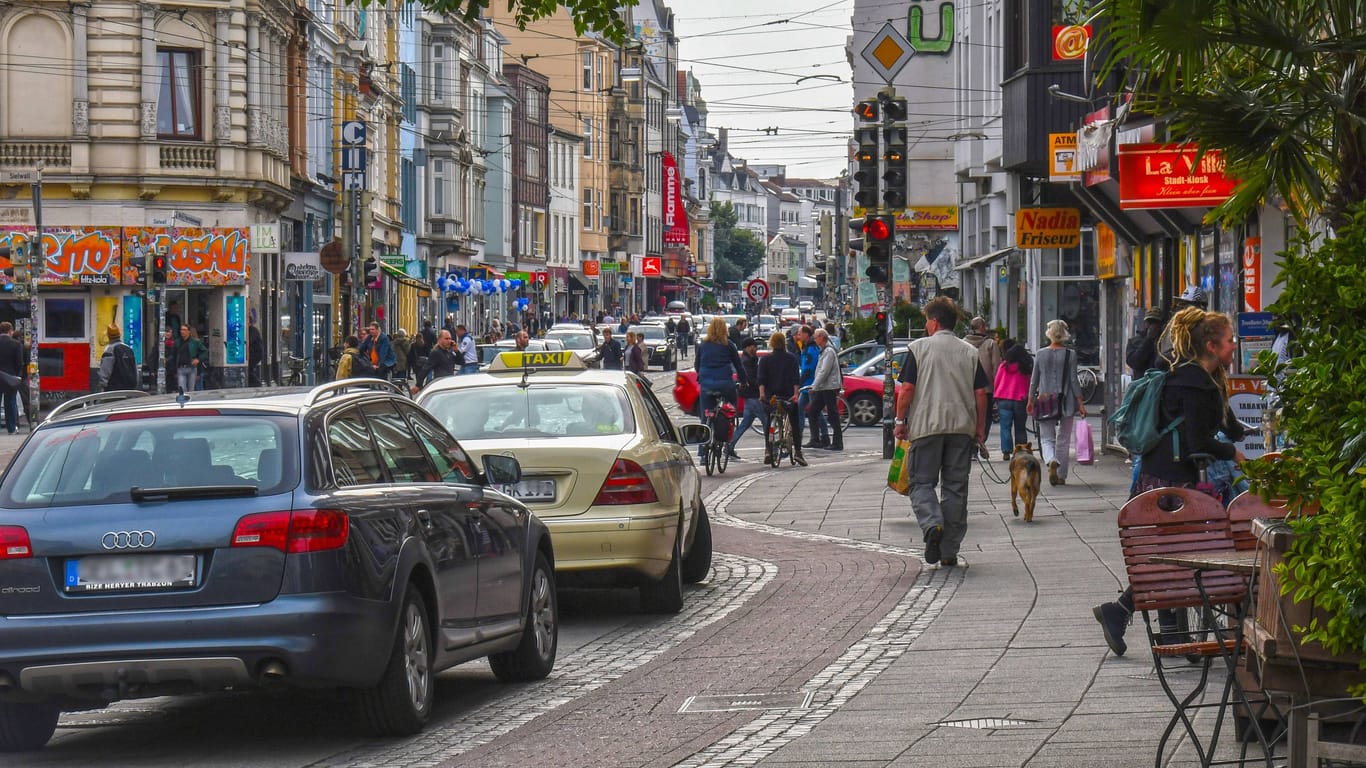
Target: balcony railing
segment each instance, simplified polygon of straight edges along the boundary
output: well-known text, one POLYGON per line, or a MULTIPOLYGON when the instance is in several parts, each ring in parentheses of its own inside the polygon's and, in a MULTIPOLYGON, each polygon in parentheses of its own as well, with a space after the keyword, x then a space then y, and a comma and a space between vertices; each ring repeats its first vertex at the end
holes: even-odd
POLYGON ((0 166, 26 168, 36 167, 40 162, 44 168, 65 168, 71 166, 71 144, 67 141, 7 141, 0 144, 0 166))
POLYGON ((217 149, 213 146, 196 144, 192 145, 163 144, 159 149, 160 155, 160 167, 167 170, 172 169, 213 170, 217 168, 217 149))

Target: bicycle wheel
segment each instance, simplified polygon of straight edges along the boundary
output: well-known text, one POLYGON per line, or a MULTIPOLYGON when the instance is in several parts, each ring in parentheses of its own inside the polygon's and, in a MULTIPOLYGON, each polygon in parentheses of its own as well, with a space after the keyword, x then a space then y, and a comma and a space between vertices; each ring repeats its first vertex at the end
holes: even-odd
POLYGON ((715 455, 716 452, 713 445, 710 442, 703 445, 702 449, 703 453, 703 462, 707 475, 712 476, 714 469, 716 460, 715 455))
POLYGON ((776 469, 781 463, 781 452, 785 443, 785 437, 787 430, 786 416, 775 411, 770 417, 771 426, 767 436, 769 443, 770 465, 776 469))
POLYGON ((718 473, 724 475, 728 465, 729 457, 727 452, 729 447, 725 440, 721 440, 720 447, 715 447, 714 451, 716 455, 716 467, 718 473))
POLYGON ((1098 378, 1095 372, 1088 368, 1080 368, 1077 372, 1078 380, 1081 390, 1082 402, 1089 403, 1094 395, 1099 383, 1098 378))
POLYGON ((837 394, 836 398, 840 420, 839 429, 841 434, 848 430, 851 420, 851 411, 848 402, 842 394, 837 394))

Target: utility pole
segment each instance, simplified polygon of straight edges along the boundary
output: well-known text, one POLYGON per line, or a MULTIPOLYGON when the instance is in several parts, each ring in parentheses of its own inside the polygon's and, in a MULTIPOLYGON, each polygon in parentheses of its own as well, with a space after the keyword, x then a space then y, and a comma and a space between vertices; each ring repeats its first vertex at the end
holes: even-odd
POLYGON ((372 292, 366 282, 364 271, 366 265, 373 256, 373 239, 371 235, 373 229, 372 192, 367 188, 358 192, 358 230, 356 235, 358 255, 356 262, 360 275, 360 279, 352 279, 357 293, 357 301, 356 305, 358 317, 353 320, 352 328, 357 331, 370 320, 374 318, 372 292))
POLYGON ((35 235, 27 253, 29 265, 28 273, 29 317, 24 330, 29 348, 28 376, 29 380, 29 411, 27 415, 31 431, 37 423, 37 417, 41 409, 41 390, 39 370, 39 347, 37 329, 37 316, 40 308, 37 293, 38 280, 46 268, 43 241, 42 194, 42 165, 37 167, 37 178, 31 186, 35 229, 35 235))

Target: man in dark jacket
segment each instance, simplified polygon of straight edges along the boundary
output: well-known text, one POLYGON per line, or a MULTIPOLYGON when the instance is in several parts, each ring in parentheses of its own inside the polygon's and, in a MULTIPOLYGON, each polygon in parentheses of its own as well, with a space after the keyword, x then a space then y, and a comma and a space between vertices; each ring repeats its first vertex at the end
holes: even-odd
MULTIPOLYGON (((793 458, 800 466, 807 466, 801 447, 801 418, 794 400, 800 380, 800 372, 797 357, 786 350, 786 339, 779 333, 770 338, 770 355, 759 360, 757 367, 760 399, 764 402, 770 419, 772 412, 772 399, 784 401, 793 441, 793 458)), ((766 459, 770 459, 769 448, 766 444, 766 459)))
POLYGON ((12 336, 13 326, 10 322, 0 322, 0 371, 19 379, 18 385, 10 386, 8 382, 0 382, 0 393, 3 397, 4 420, 6 430, 10 435, 18 431, 18 401, 19 387, 24 385, 23 353, 22 344, 12 336))
POLYGON ((620 341, 613 338, 612 328, 603 327, 602 331, 603 341, 597 350, 602 370, 623 370, 624 351, 620 341))
POLYGON ((439 332, 437 344, 428 355, 426 365, 417 372, 414 378, 415 384, 412 391, 416 392, 426 382, 429 374, 433 380, 448 376, 453 376, 458 366, 457 355, 453 339, 449 331, 444 329, 439 332))
POLYGON ((369 326, 367 335, 361 342, 358 352, 368 358, 377 375, 381 378, 388 379, 397 364, 397 360, 389 336, 381 331, 378 323, 372 322, 369 326))
POLYGON ((744 400, 744 410, 742 418, 734 433, 729 449, 733 455, 735 447, 739 440, 757 418, 767 431, 767 419, 763 402, 759 396, 758 386, 759 378, 758 369, 759 359, 757 355, 758 341, 752 337, 746 336, 741 343, 740 359, 746 375, 746 382, 737 385, 737 395, 744 400))
POLYGON ((1158 352, 1157 345, 1165 324, 1163 314, 1159 308, 1151 308, 1144 314, 1144 327, 1142 331, 1130 339, 1126 346, 1126 362, 1135 378, 1140 377, 1148 370, 1158 366, 1158 352))
POLYGON ((263 337, 253 318, 249 320, 248 339, 248 386, 257 387, 261 385, 261 367, 264 357, 263 337))

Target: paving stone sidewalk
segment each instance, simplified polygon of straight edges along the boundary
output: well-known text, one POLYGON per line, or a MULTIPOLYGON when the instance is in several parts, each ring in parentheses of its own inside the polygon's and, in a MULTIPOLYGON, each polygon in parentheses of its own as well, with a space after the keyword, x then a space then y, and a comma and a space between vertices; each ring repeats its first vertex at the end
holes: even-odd
MULTIPOLYGON (((1151 766, 1172 707, 1155 678, 1140 619, 1129 628, 1130 652, 1117 658, 1106 647, 1090 607, 1114 597, 1125 581, 1115 519, 1127 496, 1131 467, 1122 457, 1101 454, 1091 466, 1074 465, 1064 487, 1045 486, 1032 524, 1011 515, 1009 485, 993 483, 992 471, 1005 480, 1007 465, 994 453, 987 470, 975 462, 969 496, 969 529, 962 552, 970 566, 954 584, 941 611, 901 656, 841 708, 758 763, 769 768, 808 766, 1009 766, 1014 767, 1151 766)), ((866 454, 835 462, 815 462, 806 471, 779 470, 758 481, 728 505, 727 512, 743 522, 920 550, 921 535, 907 499, 885 489, 886 461, 866 454)), ((1194 750, 1182 741, 1166 765, 1196 765, 1194 750)), ((1211 727, 1212 714, 1196 722, 1203 734, 1211 727)), ((1184 680, 1197 672, 1193 666, 1175 673, 1184 680)))

